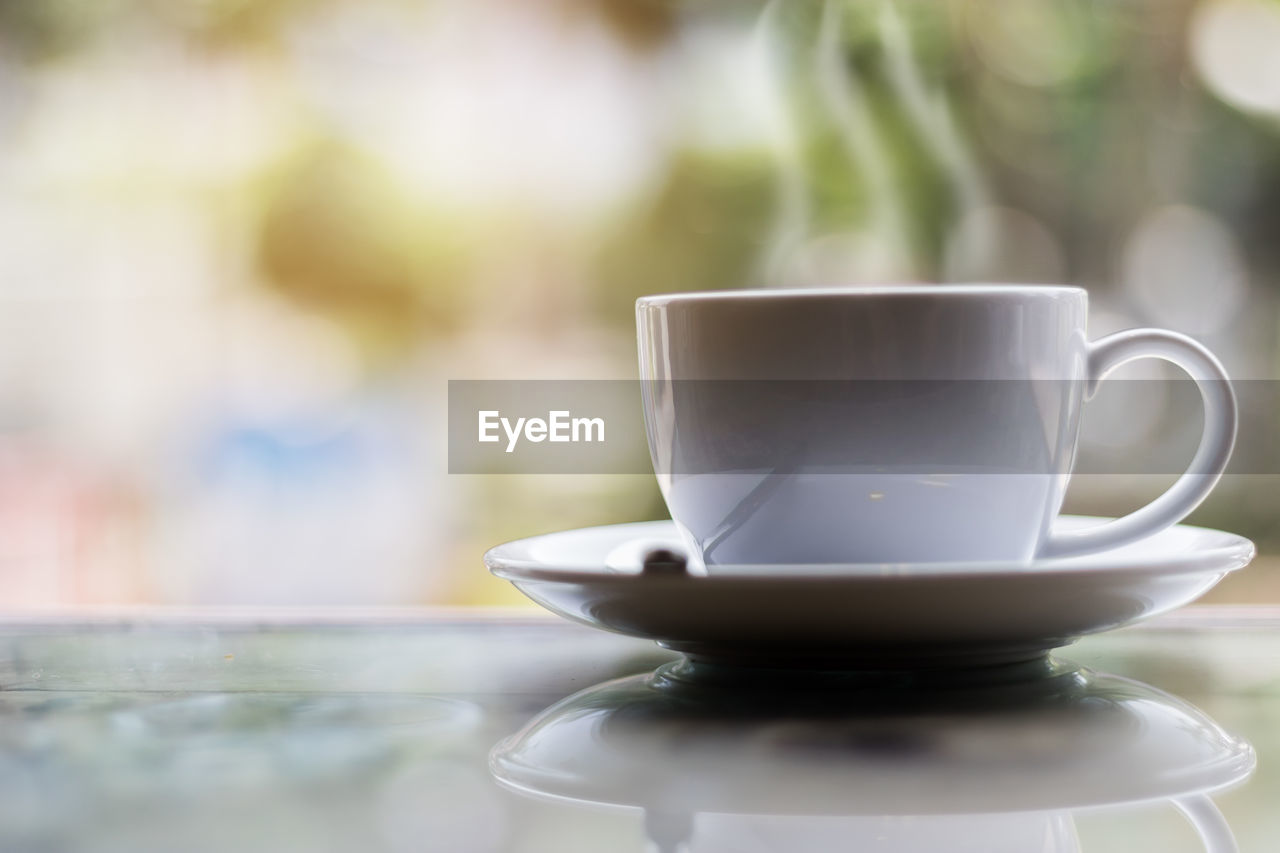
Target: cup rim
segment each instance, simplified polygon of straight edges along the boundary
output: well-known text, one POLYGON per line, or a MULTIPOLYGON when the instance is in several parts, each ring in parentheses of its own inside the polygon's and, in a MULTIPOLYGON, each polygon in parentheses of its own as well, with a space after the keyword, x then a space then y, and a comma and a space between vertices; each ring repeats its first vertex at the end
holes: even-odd
POLYGON ((636 301, 636 307, 674 303, 713 301, 754 301, 832 297, 897 297, 935 299, 944 298, 1024 298, 1040 296, 1088 296, 1083 286, 1048 284, 1025 284, 969 283, 961 284, 917 283, 909 284, 791 288, 751 288, 664 293, 641 296, 636 301))

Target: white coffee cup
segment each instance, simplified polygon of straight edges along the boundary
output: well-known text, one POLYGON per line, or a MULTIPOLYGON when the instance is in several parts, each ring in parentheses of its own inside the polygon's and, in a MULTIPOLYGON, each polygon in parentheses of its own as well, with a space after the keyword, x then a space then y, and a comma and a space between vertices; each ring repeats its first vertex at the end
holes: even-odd
POLYGON ((636 303, 644 411, 651 453, 663 496, 693 558, 707 565, 1019 561, 1103 551, 1143 538, 1180 521, 1208 495, 1226 467, 1236 437, 1236 401, 1222 365, 1205 347, 1178 333, 1149 329, 1122 331, 1090 343, 1086 338, 1087 293, 1073 286, 959 285, 841 289, 728 291, 647 296, 636 303), (1205 411, 1203 437, 1188 469, 1160 498, 1126 516, 1087 530, 1054 531, 1074 458, 1084 402, 1108 371, 1144 356, 1164 359, 1186 371, 1200 389, 1205 411))

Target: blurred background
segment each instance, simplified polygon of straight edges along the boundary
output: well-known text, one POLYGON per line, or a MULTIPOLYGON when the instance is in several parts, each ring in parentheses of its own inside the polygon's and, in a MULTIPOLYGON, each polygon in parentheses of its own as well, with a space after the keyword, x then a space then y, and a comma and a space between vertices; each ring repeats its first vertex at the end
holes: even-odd
MULTIPOLYGON (((781 0, 2 0, 0 21, 0 608, 93 604, 516 604, 519 595, 483 571, 482 550, 504 539, 568 527, 666 516, 652 478, 637 476, 448 476, 444 430, 447 379, 634 377, 633 299, 643 293, 734 287, 977 280, 1077 283, 1091 290, 1093 336, 1133 325, 1161 325, 1194 335, 1217 352, 1237 379, 1280 379, 1280 3, 1275 0, 781 0)), ((1280 600, 1280 476, 1231 475, 1194 519, 1256 537, 1264 557, 1214 592, 1219 600, 1280 600)), ((1084 442, 1139 452, 1167 424, 1159 395, 1138 403, 1107 390, 1088 409, 1084 442)), ((1070 511, 1117 514, 1154 496, 1172 477, 1089 476, 1072 483, 1070 511)), ((1280 410, 1246 410, 1242 441, 1272 446, 1280 410)), ((1138 365, 1127 377, 1164 375, 1138 365)))

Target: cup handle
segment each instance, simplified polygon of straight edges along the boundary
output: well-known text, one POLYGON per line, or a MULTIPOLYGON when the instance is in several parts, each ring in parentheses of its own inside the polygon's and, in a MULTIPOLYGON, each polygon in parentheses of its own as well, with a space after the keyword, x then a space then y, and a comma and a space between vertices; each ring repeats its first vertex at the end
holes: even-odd
POLYGON ((1192 825, 1202 841, 1206 853, 1238 853, 1238 845, 1229 825, 1216 805, 1207 795, 1199 794, 1172 800, 1173 804, 1187 819, 1192 825))
POLYGON ((1135 329, 1109 335, 1090 344, 1087 357, 1087 381, 1084 398, 1091 399, 1104 376, 1121 365, 1140 358, 1159 358, 1177 365, 1194 380, 1200 392, 1204 409, 1204 426, 1200 443, 1187 471, 1165 492, 1146 506, 1110 522, 1080 530, 1051 530, 1039 551, 1039 558, 1056 558, 1104 551, 1136 541, 1178 523, 1200 504, 1216 485, 1227 465, 1235 442, 1238 416, 1236 398, 1224 368, 1211 352, 1189 337, 1169 331, 1154 329, 1135 329))

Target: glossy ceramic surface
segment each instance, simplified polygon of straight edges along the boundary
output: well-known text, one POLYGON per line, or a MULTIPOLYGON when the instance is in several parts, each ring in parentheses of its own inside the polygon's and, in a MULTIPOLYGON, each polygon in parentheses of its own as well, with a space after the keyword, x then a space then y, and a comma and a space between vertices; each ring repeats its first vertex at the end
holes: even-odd
POLYGON ((923 562, 955 559, 1029 561, 1034 557, 1100 551, 1141 538, 1182 519, 1209 493, 1227 462, 1235 435, 1235 405, 1225 373, 1213 356, 1189 338, 1157 330, 1133 330, 1089 343, 1086 337, 1087 293, 1079 288, 1002 285, 723 292, 644 297, 637 302, 638 349, 649 443, 660 487, 690 553, 706 566, 846 562, 923 562), (1199 383, 1206 408, 1206 431, 1188 474, 1156 502, 1102 530, 1069 534, 1055 529, 1075 451, 1084 398, 1098 380, 1121 363, 1146 356, 1168 360, 1184 368, 1199 383))
MULTIPOLYGON (((798 566, 718 566, 708 574, 642 575, 638 556, 649 544, 679 541, 672 522, 649 522, 576 530, 530 538, 496 547, 485 555, 486 565, 542 606, 569 619, 603 629, 653 640, 696 659, 756 666, 867 666, 974 665, 1031 659, 1086 635, 1128 624, 1194 601, 1227 573, 1247 565, 1255 553, 1251 542, 1233 534, 1180 524, 1142 542, 1099 555, 1036 561, 1030 565, 988 562, 798 566)), ((1078 530, 1105 523, 1105 519, 1062 517, 1067 529, 1078 530)))

